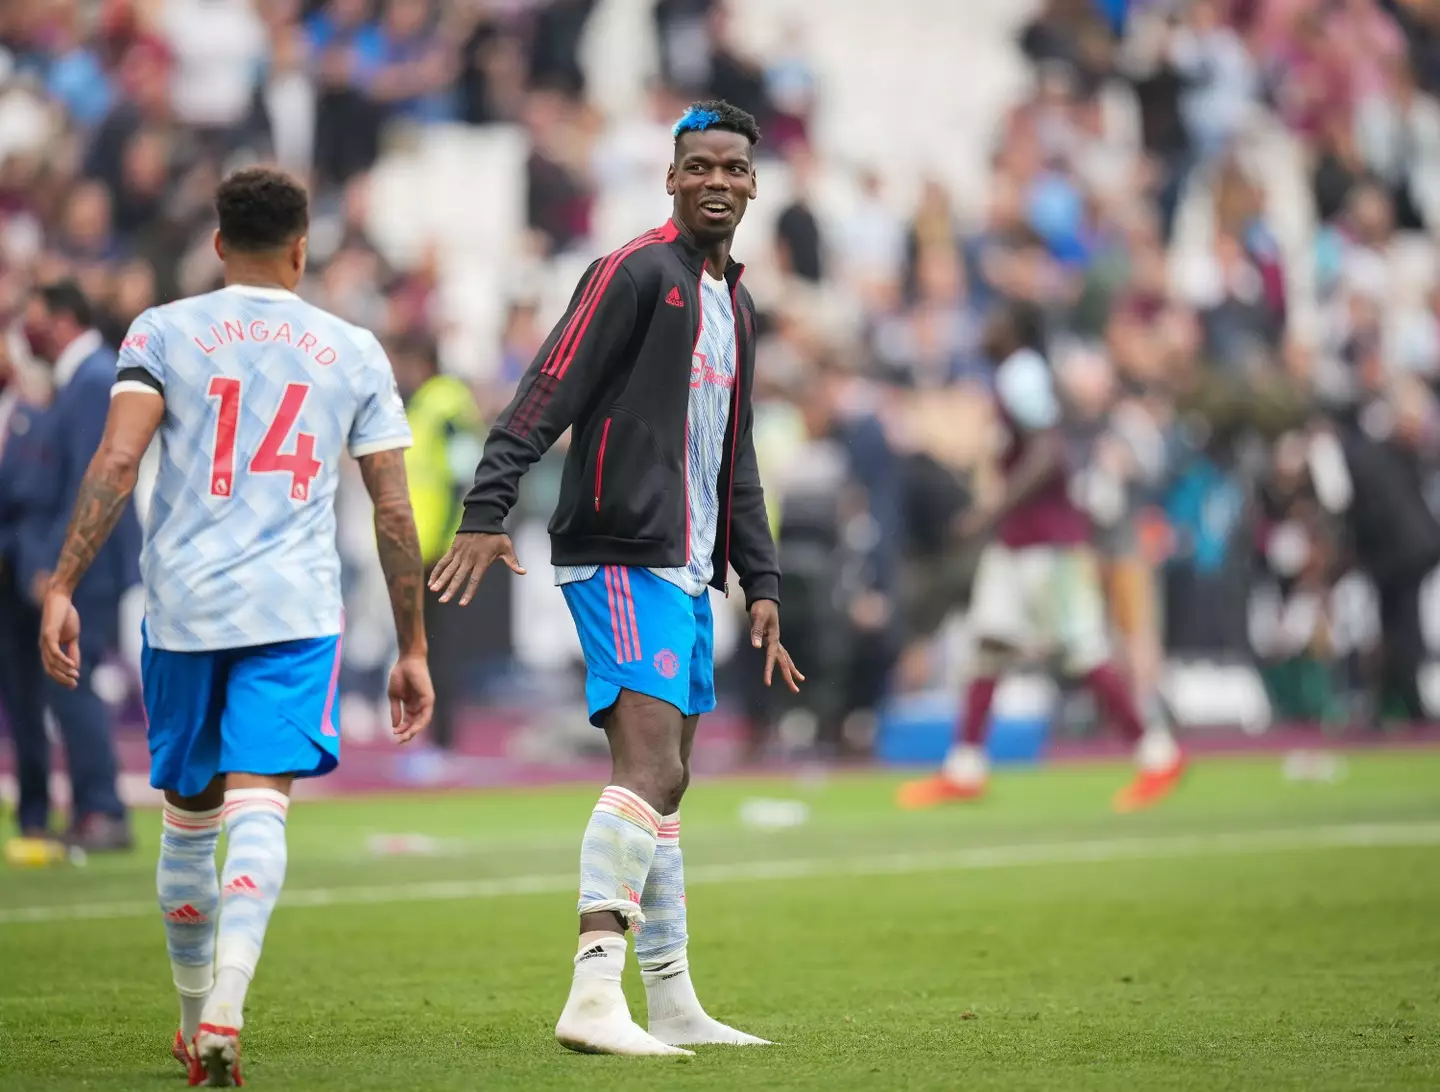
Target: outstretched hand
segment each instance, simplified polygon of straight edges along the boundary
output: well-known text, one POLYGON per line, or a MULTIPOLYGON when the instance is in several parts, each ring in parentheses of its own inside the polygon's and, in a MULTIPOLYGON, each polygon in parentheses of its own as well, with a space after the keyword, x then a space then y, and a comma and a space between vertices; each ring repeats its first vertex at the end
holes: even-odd
POLYGON ((788 652, 780 642, 780 626, 777 603, 770 600, 759 600, 750 607, 752 647, 765 649, 764 684, 771 687, 775 670, 778 666, 782 678, 792 693, 799 693, 799 683, 804 681, 805 677, 795 665, 788 652))
POLYGON ((434 693, 425 655, 402 655, 390 673, 388 692, 391 708, 392 730, 397 742, 403 744, 418 735, 428 726, 433 713, 434 693))
POLYGON ((440 602, 449 602, 460 591, 459 606, 466 606, 472 600, 485 572, 496 559, 502 560, 517 575, 525 575, 526 571, 517 560, 510 537, 503 533, 458 533, 448 551, 434 567, 429 585, 431 591, 440 592, 440 602))

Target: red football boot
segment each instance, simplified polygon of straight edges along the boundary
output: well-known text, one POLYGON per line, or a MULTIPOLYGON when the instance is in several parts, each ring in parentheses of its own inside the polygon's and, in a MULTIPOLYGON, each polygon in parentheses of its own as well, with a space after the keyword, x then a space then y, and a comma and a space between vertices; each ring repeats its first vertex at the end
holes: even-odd
POLYGON ((194 1043, 190 1082, 190 1086, 217 1087, 243 1086, 240 1064, 240 1045, 237 1029, 201 1023, 194 1043))

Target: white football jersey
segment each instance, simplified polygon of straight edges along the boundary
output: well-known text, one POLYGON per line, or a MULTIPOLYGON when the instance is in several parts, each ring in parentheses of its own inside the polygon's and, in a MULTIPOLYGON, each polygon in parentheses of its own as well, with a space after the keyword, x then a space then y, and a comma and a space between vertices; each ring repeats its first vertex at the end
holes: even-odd
POLYGON ((135 320, 120 349, 116 389, 157 391, 165 400, 158 465, 141 562, 146 599, 146 637, 154 648, 183 651, 237 648, 340 633, 342 608, 334 506, 342 457, 411 446, 411 435, 391 366, 375 336, 279 289, 236 285, 146 311, 135 320))

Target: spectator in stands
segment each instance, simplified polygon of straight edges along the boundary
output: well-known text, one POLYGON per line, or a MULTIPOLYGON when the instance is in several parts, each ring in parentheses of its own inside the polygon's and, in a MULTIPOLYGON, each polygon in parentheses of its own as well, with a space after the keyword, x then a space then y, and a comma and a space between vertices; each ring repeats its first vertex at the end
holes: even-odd
POLYGON ((542 234, 552 252, 563 252, 589 237, 594 198, 592 186, 584 171, 584 159, 576 152, 570 123, 573 110, 563 97, 553 92, 534 92, 528 99, 525 118, 532 145, 527 167, 527 217, 529 225, 542 234))
POLYGON ((552 0, 536 12, 529 78, 530 86, 557 91, 573 99, 584 98, 585 76, 579 60, 580 46, 589 20, 597 5, 597 0, 552 0))
POLYGON ((820 223, 812 208, 813 158, 808 148, 801 146, 792 149, 790 156, 791 176, 793 192, 791 202, 780 212, 776 225, 776 255, 781 271, 812 284, 820 282, 824 276, 824 250, 820 223))
POLYGON ((436 17, 429 0, 386 0, 380 21, 362 28, 356 35, 353 45, 358 83, 386 117, 395 117, 422 123, 449 120, 455 116, 456 106, 451 86, 455 75, 455 58, 452 48, 440 35, 436 17))
POLYGON ((314 151, 315 170, 322 185, 339 185, 370 167, 377 157, 381 111, 364 92, 362 59, 358 48, 369 29, 367 0, 330 0, 305 24, 310 53, 318 75, 318 97, 316 105, 316 145, 314 151))
POLYGON ((54 4, 49 39, 46 45, 47 60, 44 75, 46 92, 66 109, 78 124, 87 128, 99 123, 110 110, 114 96, 114 89, 101 57, 83 38, 79 7, 76 3, 54 4))
POLYGON ((126 50, 119 69, 120 96, 92 135, 85 153, 83 171, 86 176, 104 181, 112 190, 116 188, 122 175, 125 150, 137 132, 144 126, 170 131, 176 120, 171 107, 171 79, 173 59, 168 47, 162 42, 152 38, 141 38, 126 50))
POLYGON ((177 119, 197 134, 213 150, 228 150, 233 135, 250 114, 257 79, 267 50, 266 31, 252 0, 167 0, 160 8, 159 25, 175 63, 170 89, 172 108, 177 119))

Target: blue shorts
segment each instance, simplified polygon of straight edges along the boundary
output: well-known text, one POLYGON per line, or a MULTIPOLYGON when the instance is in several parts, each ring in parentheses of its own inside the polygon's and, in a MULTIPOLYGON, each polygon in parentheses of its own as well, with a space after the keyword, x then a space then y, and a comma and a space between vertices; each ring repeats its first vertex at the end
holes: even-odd
POLYGON ((589 579, 561 585, 574 621, 586 663, 586 693, 590 722, 599 728, 623 688, 668 702, 687 716, 707 713, 715 708, 713 619, 708 591, 697 598, 643 568, 605 566, 589 579))
POLYGON ((341 655, 341 638, 337 635, 234 649, 193 652, 153 649, 145 639, 141 664, 153 787, 188 796, 199 795, 217 774, 234 773, 311 777, 326 774, 338 765, 340 742, 336 694, 341 655))

